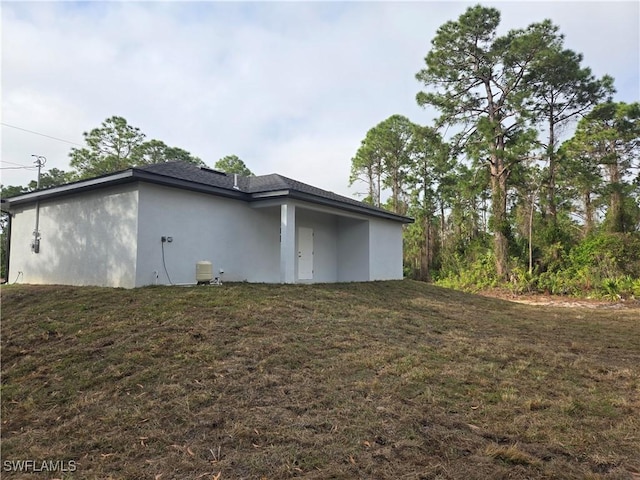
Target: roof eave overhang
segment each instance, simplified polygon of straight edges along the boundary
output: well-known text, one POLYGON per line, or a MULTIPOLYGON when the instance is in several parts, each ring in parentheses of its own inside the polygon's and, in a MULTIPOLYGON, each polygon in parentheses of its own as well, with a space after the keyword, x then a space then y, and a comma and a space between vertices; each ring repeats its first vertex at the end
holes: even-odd
POLYGON ((140 181, 177 188, 247 201, 247 194, 237 190, 231 190, 167 176, 155 174, 134 168, 106 176, 77 182, 47 189, 27 193, 4 200, 10 210, 14 206, 36 202, 73 194, 81 193, 86 191, 140 181))
POLYGON ((127 170, 106 176, 99 177, 50 188, 43 190, 39 190, 27 193, 14 197, 6 199, 10 208, 16 205, 20 205, 62 196, 74 194, 103 187, 133 182, 133 170, 127 170))
POLYGON ((369 216, 373 216, 403 223, 413 223, 413 219, 395 214, 395 213, 379 209, 369 208, 368 206, 345 203, 338 200, 329 199, 306 193, 293 190, 289 194, 290 198, 306 201, 331 207, 350 212, 369 216))
POLYGON ((304 201, 363 215, 376 217, 404 223, 414 223, 413 219, 380 209, 373 208, 363 205, 352 204, 291 189, 285 189, 248 194, 239 190, 218 187, 154 173, 134 168, 112 174, 48 189, 26 193, 9 199, 4 199, 3 210, 7 211, 15 206, 83 192, 99 188, 104 188, 139 181, 197 192, 252 202, 287 198, 304 201))
POLYGON ((0 211, 4 213, 10 213, 10 209, 9 202, 5 199, 0 199, 0 211))
POLYGON ((330 199, 294 190, 278 190, 276 191, 255 193, 251 195, 251 201, 255 202, 260 201, 278 199, 293 199, 321 205, 367 216, 374 216, 407 224, 415 222, 412 218, 399 215, 386 211, 348 203, 341 202, 337 200, 330 199))

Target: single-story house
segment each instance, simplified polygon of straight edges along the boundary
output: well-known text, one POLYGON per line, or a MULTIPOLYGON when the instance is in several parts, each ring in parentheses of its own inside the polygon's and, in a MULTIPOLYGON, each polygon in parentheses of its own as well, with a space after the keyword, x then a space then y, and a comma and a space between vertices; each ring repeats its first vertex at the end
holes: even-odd
POLYGON ((211 262, 213 274, 223 280, 274 283, 344 282, 401 279, 403 275, 402 226, 412 219, 275 174, 247 177, 229 174, 183 162, 169 162, 129 169, 98 177, 4 199, 3 210, 10 212, 9 282, 35 284, 93 285, 130 288, 155 284, 196 284, 196 263, 211 262))

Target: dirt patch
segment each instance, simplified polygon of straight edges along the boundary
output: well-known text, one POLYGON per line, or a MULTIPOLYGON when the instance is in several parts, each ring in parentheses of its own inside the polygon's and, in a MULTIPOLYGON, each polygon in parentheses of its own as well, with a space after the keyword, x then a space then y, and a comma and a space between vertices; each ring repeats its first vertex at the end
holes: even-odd
POLYGON ((548 295, 517 295, 509 292, 497 290, 486 290, 478 293, 481 295, 487 297, 500 299, 522 304, 570 308, 607 309, 640 309, 640 300, 634 299, 614 301, 616 302, 594 299, 588 299, 548 295))

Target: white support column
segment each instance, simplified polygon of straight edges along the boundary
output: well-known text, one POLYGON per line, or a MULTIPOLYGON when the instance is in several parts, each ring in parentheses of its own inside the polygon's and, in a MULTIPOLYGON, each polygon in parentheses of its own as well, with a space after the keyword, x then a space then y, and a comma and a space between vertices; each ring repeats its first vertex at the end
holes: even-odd
POLYGON ((281 283, 295 283, 296 242, 295 241, 295 205, 284 203, 281 207, 280 254, 280 277, 281 283))

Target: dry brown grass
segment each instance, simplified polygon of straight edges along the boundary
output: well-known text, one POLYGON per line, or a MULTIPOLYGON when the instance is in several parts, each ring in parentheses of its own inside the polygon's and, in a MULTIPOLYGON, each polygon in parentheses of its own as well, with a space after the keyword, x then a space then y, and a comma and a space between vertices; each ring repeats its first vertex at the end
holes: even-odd
POLYGON ((409 281, 339 285, 289 286, 237 284, 218 287, 119 289, 11 286, 2 288, 2 460, 75 460, 77 472, 20 474, 3 471, 3 478, 197 479, 366 478, 384 479, 587 478, 630 479, 640 473, 640 310, 562 308, 527 306, 466 294, 409 281))

